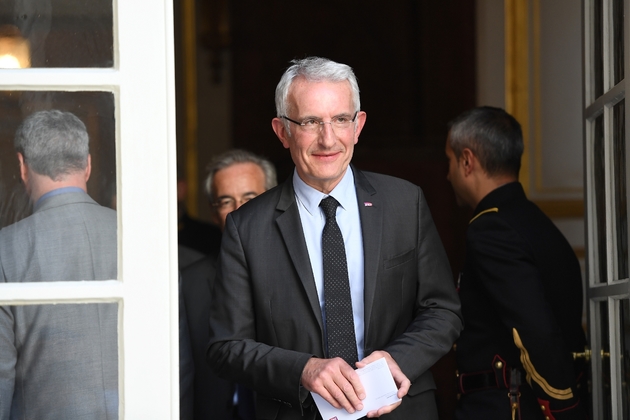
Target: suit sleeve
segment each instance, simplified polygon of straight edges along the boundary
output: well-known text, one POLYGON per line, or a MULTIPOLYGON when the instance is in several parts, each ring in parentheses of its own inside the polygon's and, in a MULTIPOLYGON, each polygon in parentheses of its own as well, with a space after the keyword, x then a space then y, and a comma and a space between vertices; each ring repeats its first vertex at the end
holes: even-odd
POLYGON ((418 228, 417 235, 415 276, 417 283, 413 317, 405 332, 390 343, 385 348, 392 356, 412 383, 423 374, 436 362, 451 349, 463 327, 459 298, 456 293, 448 260, 424 197, 423 193, 419 190, 417 206, 418 228))
POLYGON ((213 303, 210 313, 210 339, 207 352, 207 360, 213 370, 219 377, 242 384, 253 390, 293 406, 301 406, 300 385, 302 371, 311 354, 289 350, 256 341, 256 311, 248 264, 232 215, 228 215, 222 241, 222 247, 213 296, 213 303))
MULTIPOLYGON (((0 420, 7 420, 10 418, 15 382, 15 372, 17 360, 17 350, 15 344, 14 330, 13 326, 14 322, 13 312, 9 306, 0 306, 0 404, 0 420)), ((0 263, 0 284, 5 283, 6 279, 0 263)))
POLYGON ((554 419, 573 418, 572 410, 580 405, 576 392, 572 358, 562 337, 562 332, 552 310, 552 302, 548 301, 544 292, 542 280, 531 255, 528 251, 528 244, 506 223, 496 216, 488 214, 478 219, 469 227, 467 252, 475 263, 481 285, 492 303, 506 330, 511 336, 518 351, 526 374, 526 381, 533 389, 541 406, 547 406, 546 415, 554 419))

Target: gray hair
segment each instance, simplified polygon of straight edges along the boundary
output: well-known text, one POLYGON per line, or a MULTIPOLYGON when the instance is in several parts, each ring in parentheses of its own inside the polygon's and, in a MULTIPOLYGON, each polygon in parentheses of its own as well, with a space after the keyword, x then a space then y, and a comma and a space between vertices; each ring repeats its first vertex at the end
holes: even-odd
POLYGON ((22 154, 30 169, 41 175, 45 175, 56 181, 64 175, 86 169, 89 155, 89 138, 84 123, 71 113, 57 110, 35 112, 25 119, 17 129, 14 140, 14 144, 16 151, 22 154))
POLYGON ((472 109, 463 113, 448 123, 449 133, 449 144, 456 157, 460 157, 464 148, 469 148, 476 156, 485 172, 490 176, 499 175, 511 175, 518 176, 524 147, 521 127, 517 120, 503 109, 485 106, 472 109))
POLYGON ((265 190, 269 190, 277 185, 277 179, 275 167, 271 162, 250 152, 239 149, 232 149, 214 158, 208 165, 206 169, 208 173, 204 183, 204 188, 208 198, 211 202, 214 201, 212 186, 214 175, 220 170, 239 163, 252 163, 258 165, 263 171, 265 178, 265 190))
MULTIPOLYGON (((301 77, 309 81, 321 82, 319 81, 338 82, 348 81, 351 87, 352 97, 355 112, 360 111, 360 96, 358 84, 356 77, 351 67, 345 64, 338 63, 328 59, 319 57, 310 57, 291 61, 292 65, 286 70, 276 88, 275 94, 275 98, 277 117, 287 116, 289 107, 288 100, 288 96, 290 88, 294 79, 301 77)), ((284 121, 285 127, 289 130, 288 122, 284 121)))

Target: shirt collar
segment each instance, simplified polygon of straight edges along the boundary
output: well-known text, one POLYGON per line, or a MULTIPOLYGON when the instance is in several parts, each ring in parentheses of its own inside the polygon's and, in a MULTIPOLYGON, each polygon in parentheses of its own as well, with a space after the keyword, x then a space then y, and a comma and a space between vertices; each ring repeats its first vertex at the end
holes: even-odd
POLYGON ((40 207, 45 200, 53 196, 69 193, 85 193, 84 190, 78 187, 61 187, 63 188, 58 188, 50 191, 40 196, 34 206, 34 212, 40 207))
POLYGON ((348 166, 347 170, 338 185, 328 194, 323 193, 306 184, 299 176, 296 169, 294 171, 293 180, 293 184, 297 199, 301 202, 305 209, 311 214, 317 214, 320 203, 322 199, 328 196, 333 196, 340 204, 342 208, 348 209, 350 205, 350 200, 356 200, 356 195, 354 187, 354 178, 351 166, 348 166))

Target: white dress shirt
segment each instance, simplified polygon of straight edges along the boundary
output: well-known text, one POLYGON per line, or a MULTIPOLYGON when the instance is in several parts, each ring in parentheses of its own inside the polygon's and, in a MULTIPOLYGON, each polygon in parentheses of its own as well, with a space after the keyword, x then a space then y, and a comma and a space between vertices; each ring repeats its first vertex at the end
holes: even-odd
POLYGON ((325 329, 326 321, 323 272, 322 247, 322 233, 325 223, 325 215, 319 205, 322 199, 332 195, 340 204, 337 208, 337 221, 344 239, 352 303, 355 333, 359 361, 364 357, 364 257, 361 224, 353 172, 349 166, 344 176, 337 186, 327 195, 307 185, 295 171, 293 177, 293 183, 302 226, 317 290, 325 329))

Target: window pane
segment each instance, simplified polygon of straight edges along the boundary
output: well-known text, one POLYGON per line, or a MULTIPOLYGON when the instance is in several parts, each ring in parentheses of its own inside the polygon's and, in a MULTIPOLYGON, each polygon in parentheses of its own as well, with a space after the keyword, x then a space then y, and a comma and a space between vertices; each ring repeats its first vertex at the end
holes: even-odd
POLYGON ((10 403, 0 407, 0 418, 53 418, 58 419, 87 418, 118 419, 118 380, 117 315, 118 307, 116 303, 67 304, 0 307, 0 401, 10 403))
POLYGON ((113 67, 113 17, 112 0, 40 0, 34 1, 8 0, 0 2, 0 68, 49 67, 113 67))
POLYGON ((603 78, 603 0, 593 0, 593 22, 592 27, 593 31, 592 36, 593 54, 592 61, 594 80, 594 87, 595 99, 602 95, 604 93, 603 78))
POLYGON ((620 300, 620 328, 621 332, 622 378, 622 419, 630 419, 630 391, 629 387, 630 377, 630 302, 628 299, 620 300))
POLYGON ((616 245, 617 261, 617 279, 621 279, 628 278, 628 228, 627 207, 626 174, 625 137, 625 99, 615 105, 613 115, 613 121, 614 163, 615 197, 616 227, 617 241, 616 245))
POLYGON ((0 282, 31 282, 117 279, 117 219, 114 207, 116 173, 114 107, 113 93, 108 92, 0 92, 0 223, 0 282), (21 153, 17 155, 14 140, 18 126, 28 119, 31 123, 25 125, 21 139, 21 153), (24 164, 20 164, 18 156, 22 157, 24 164))
POLYGON ((605 154, 604 139, 603 114, 596 118, 594 125, 593 153, 594 173, 594 180, 595 215, 596 237, 598 277, 596 281, 602 283, 607 283, 607 254, 606 215, 605 154))
POLYGON ((613 0, 613 25, 614 35, 613 39, 614 57, 614 83, 617 84, 624 78, 624 0, 613 0))
POLYGON ((608 328, 609 328, 608 309, 608 304, 606 301, 600 303, 599 307, 600 325, 600 331, 601 355, 594 355, 594 357, 599 357, 601 362, 601 383, 602 407, 603 419, 608 420, 612 420, 612 402, 611 379, 610 359, 609 356, 605 357, 605 355, 609 355, 610 350, 608 328))

